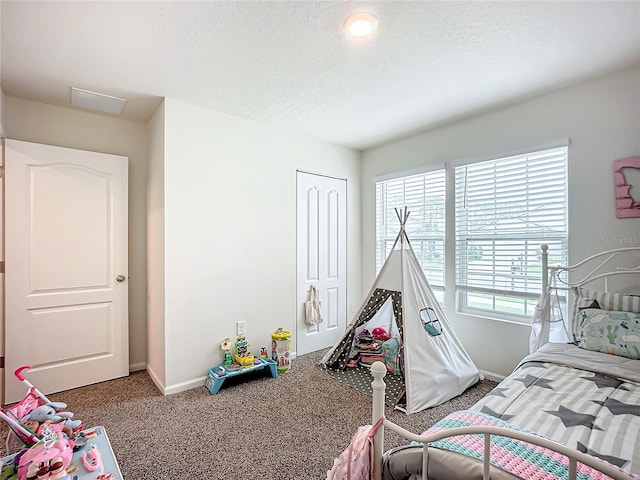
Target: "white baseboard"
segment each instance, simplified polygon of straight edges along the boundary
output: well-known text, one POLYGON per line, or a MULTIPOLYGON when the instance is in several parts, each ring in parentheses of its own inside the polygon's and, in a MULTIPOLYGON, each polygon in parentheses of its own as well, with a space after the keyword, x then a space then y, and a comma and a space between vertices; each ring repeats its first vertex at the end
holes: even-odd
MULTIPOLYGON (((163 395, 169 395, 200 387, 205 385, 208 376, 199 377, 189 380, 168 386, 163 385, 159 380, 152 370, 152 369, 145 365, 145 367, 154 383, 163 395)), ((294 360, 297 356, 295 352, 291 352, 290 355, 291 360, 294 360)))
POLYGON ((141 363, 131 364, 130 364, 129 368, 129 372, 132 373, 133 372, 145 370, 147 367, 147 366, 146 362, 139 362, 141 363))
POLYGON ((208 376, 203 376, 183 382, 168 386, 163 391, 164 395, 169 395, 177 393, 199 387, 204 386, 208 376))
POLYGON ((147 371, 155 385, 163 395, 169 395, 192 389, 197 387, 204 386, 206 381, 206 376, 194 379, 168 386, 166 386, 160 381, 158 377, 155 373, 151 368, 147 367, 147 371))
POLYGON ((505 379, 505 376, 492 372, 484 370, 481 370, 480 373, 487 379, 492 381, 499 382, 498 383, 505 379))
POLYGON ((156 386, 160 392, 164 394, 164 390, 165 390, 164 384, 160 381, 158 377, 155 373, 152 368, 147 365, 146 369, 149 375, 156 386))

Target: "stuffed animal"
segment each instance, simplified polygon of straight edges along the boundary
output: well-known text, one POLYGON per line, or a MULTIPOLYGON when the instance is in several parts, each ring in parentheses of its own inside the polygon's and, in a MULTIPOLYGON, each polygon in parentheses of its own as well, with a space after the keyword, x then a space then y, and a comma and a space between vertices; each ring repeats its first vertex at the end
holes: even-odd
POLYGON ((390 339, 390 337, 386 330, 382 327, 375 327, 372 331, 372 335, 374 339, 375 340, 384 342, 385 341, 390 339))
POLYGON ((81 428, 82 424, 82 420, 70 420, 74 416, 73 412, 64 411, 66 404, 62 402, 50 402, 34 409, 25 419, 29 421, 34 421, 41 425, 46 424, 58 424, 62 426, 62 430, 69 438, 73 438, 73 433, 81 428))

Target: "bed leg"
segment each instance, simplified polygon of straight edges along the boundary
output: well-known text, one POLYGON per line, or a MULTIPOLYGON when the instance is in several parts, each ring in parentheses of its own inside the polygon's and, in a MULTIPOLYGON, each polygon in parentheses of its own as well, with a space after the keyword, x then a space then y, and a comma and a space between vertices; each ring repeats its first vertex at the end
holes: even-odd
POLYGON ((484 434, 484 446, 483 469, 483 480, 490 480, 490 460, 491 434, 484 434))
POLYGON ((428 451, 429 447, 429 443, 423 443, 423 447, 422 468, 422 478, 423 480, 427 480, 428 478, 428 471, 429 455, 428 451))
MULTIPOLYGON (((371 372, 374 378, 371 384, 373 393, 372 418, 372 425, 375 425, 381 417, 384 417, 385 397, 385 393, 386 385, 383 379, 386 374, 386 367, 382 362, 376 361, 371 365, 371 372)), ((384 424, 382 424, 377 431, 374 437, 374 463, 373 480, 381 480, 382 476, 382 460, 384 441, 384 424)))

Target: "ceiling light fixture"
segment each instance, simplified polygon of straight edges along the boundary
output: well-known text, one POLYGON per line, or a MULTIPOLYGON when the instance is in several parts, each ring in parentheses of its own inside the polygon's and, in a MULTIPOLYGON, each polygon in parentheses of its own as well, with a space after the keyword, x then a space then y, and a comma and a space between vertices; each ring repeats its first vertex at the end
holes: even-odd
POLYGON ((120 115, 126 101, 125 99, 120 98, 72 87, 71 90, 71 105, 78 106, 84 108, 113 114, 120 115))
POLYGON ((348 17, 345 22, 345 29, 352 35, 358 37, 363 37, 372 34, 377 27, 378 21, 374 15, 367 13, 357 13, 348 17))

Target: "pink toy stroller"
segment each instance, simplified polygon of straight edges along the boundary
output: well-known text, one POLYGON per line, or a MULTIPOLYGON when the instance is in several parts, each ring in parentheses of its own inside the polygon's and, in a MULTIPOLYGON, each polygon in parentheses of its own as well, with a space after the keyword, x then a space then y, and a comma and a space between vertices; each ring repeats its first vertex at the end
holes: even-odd
POLYGON ((10 454, 10 443, 12 436, 16 436, 27 447, 31 447, 42 440, 40 427, 45 426, 52 428, 60 435, 66 434, 70 437, 81 430, 83 426, 82 421, 78 420, 69 421, 73 413, 65 411, 67 405, 63 402, 52 402, 23 376, 22 372, 32 367, 23 365, 14 371, 15 376, 28 387, 26 395, 16 404, 7 408, 0 408, 0 416, 7 424, 10 430, 6 440, 6 453, 10 454))

